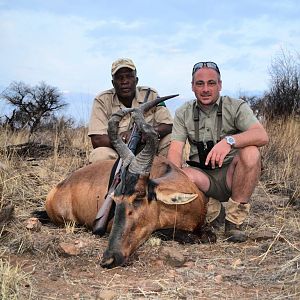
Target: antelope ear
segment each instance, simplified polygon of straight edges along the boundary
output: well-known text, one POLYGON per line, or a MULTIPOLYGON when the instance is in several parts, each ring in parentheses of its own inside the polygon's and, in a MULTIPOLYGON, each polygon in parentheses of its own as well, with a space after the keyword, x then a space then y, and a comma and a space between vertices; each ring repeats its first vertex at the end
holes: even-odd
POLYGON ((188 203, 194 200, 198 197, 198 194, 192 194, 176 192, 174 193, 165 193, 162 191, 158 191, 157 189, 156 194, 156 196, 157 200, 161 201, 164 203, 171 205, 178 204, 176 205, 184 204, 188 203))

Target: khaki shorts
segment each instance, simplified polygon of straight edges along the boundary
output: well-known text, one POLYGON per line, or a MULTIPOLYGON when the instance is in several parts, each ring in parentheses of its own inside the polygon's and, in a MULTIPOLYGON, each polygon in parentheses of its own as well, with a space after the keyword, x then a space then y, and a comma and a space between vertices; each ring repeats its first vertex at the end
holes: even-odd
MULTIPOLYGON (((99 147, 94 149, 93 149, 89 157, 89 162, 92 163, 96 161, 103 160, 108 160, 115 159, 119 158, 117 153, 114 149, 107 147, 99 147)), ((168 152, 169 146, 170 145, 171 133, 160 140, 158 150, 156 154, 161 155, 166 157, 168 152)))
POLYGON ((228 169, 231 164, 232 163, 227 163, 229 164, 224 165, 220 168, 212 169, 214 170, 210 170, 196 169, 199 170, 207 175, 210 181, 210 185, 209 189, 205 194, 206 196, 211 197, 220 201, 221 202, 227 202, 229 198, 230 198, 232 193, 227 184, 226 177, 228 169))

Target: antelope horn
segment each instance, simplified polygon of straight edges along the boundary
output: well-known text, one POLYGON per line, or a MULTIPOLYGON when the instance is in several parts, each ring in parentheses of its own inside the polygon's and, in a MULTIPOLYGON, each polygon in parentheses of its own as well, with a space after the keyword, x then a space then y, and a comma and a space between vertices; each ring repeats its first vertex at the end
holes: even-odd
POLYGON ((145 134, 146 144, 142 151, 138 155, 132 159, 128 169, 131 173, 138 174, 149 174, 156 151, 157 151, 158 143, 157 133, 156 132, 151 125, 147 124, 144 118, 142 110, 138 108, 133 111, 132 116, 139 131, 145 134))
POLYGON ((141 105, 140 105, 139 109, 143 112, 142 113, 146 112, 157 105, 158 104, 164 101, 178 96, 180 94, 173 94, 175 95, 170 95, 162 97, 158 97, 154 100, 147 102, 141 105))
POLYGON ((158 104, 164 101, 177 96, 179 94, 169 95, 170 96, 159 97, 154 100, 147 102, 143 104, 138 108, 126 108, 115 113, 111 117, 108 123, 108 133, 111 143, 123 161, 123 167, 130 165, 130 169, 132 173, 149 173, 151 168, 152 162, 154 158, 158 145, 157 133, 155 131, 150 125, 146 123, 143 114, 158 104), (126 114, 133 112, 133 117, 137 125, 137 128, 146 135, 146 144, 143 150, 135 157, 131 150, 128 147, 122 140, 118 134, 118 130, 119 124, 122 119, 126 114))
POLYGON ((126 108, 122 110, 120 110, 112 115, 108 122, 108 134, 112 145, 119 155, 123 162, 123 167, 127 167, 131 162, 134 157, 134 155, 132 152, 122 140, 118 133, 119 124, 122 118, 126 115, 134 110, 133 108, 126 108))

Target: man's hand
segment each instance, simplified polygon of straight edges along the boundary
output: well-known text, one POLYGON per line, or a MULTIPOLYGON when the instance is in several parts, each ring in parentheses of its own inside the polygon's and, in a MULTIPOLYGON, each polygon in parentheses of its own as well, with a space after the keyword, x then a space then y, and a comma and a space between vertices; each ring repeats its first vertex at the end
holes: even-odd
POLYGON ((231 146, 227 143, 225 139, 223 139, 215 145, 208 154, 205 163, 205 165, 208 165, 210 161, 213 169, 217 166, 220 167, 222 166, 224 159, 231 149, 231 146))

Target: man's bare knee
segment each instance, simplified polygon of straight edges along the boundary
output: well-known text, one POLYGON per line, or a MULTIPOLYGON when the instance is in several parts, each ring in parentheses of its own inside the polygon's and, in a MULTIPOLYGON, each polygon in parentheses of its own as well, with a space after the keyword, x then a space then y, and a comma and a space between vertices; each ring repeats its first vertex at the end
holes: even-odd
POLYGON ((239 159, 245 166, 250 168, 254 166, 256 166, 260 164, 260 153, 257 147, 255 146, 250 146, 240 149, 239 154, 239 159))
POLYGON ((210 182, 208 176, 206 175, 202 172, 195 169, 188 167, 186 167, 182 169, 185 174, 189 177, 192 182, 194 182, 201 191, 206 192, 209 188, 210 182))

